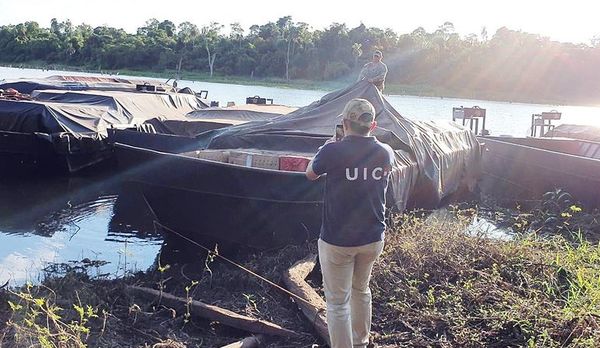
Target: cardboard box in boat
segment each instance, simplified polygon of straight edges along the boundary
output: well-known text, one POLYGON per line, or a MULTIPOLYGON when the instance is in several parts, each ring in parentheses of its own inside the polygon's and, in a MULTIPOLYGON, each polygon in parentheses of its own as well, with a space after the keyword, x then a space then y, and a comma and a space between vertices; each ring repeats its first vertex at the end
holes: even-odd
POLYGON ((288 171, 296 171, 301 172, 305 171, 311 158, 307 156, 276 153, 272 153, 264 151, 240 151, 218 150, 199 150, 186 153, 184 155, 196 158, 239 165, 249 167, 288 171))
POLYGON ((285 155, 279 157, 279 170, 288 171, 293 171, 302 172, 306 171, 307 166, 311 159, 311 158, 305 156, 285 155))
POLYGON ((279 170, 279 156, 275 154, 242 151, 231 151, 229 155, 229 163, 248 167, 279 170))
POLYGON ((229 161, 230 151, 222 150, 201 150, 197 151, 187 152, 185 155, 188 156, 201 159, 226 163, 229 161))

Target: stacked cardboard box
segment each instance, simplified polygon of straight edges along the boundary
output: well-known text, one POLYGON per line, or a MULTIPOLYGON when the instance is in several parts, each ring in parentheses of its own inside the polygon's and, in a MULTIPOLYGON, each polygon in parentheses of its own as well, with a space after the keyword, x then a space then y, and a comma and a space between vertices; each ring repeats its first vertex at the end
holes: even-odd
POLYGON ((270 152, 257 150, 199 150, 185 153, 186 156, 213 161, 238 165, 248 167, 287 171, 305 172, 311 157, 307 154, 292 155, 285 153, 270 152))
POLYGON ((285 155, 279 157, 279 170, 288 171, 295 171, 302 172, 306 171, 307 166, 311 159, 306 156, 301 156, 285 155))
POLYGON ((226 163, 229 161, 230 151, 224 150, 197 150, 199 151, 194 151, 186 153, 184 155, 196 158, 208 160, 213 161, 226 163))
POLYGON ((248 167, 279 170, 279 158, 276 154, 272 154, 264 152, 260 152, 236 151, 231 151, 229 157, 229 163, 248 167))

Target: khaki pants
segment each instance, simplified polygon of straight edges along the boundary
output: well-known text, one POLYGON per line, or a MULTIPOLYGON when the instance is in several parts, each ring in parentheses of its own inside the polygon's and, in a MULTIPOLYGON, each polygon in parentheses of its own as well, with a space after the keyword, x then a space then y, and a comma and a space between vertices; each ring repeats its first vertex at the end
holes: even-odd
POLYGON ((381 253, 383 249, 384 242, 382 241, 356 247, 341 247, 330 244, 319 239, 318 243, 319 257, 327 306, 327 324, 332 348, 364 347, 368 344, 371 325, 372 310, 371 305, 371 293, 369 284, 372 268, 375 261, 381 253))

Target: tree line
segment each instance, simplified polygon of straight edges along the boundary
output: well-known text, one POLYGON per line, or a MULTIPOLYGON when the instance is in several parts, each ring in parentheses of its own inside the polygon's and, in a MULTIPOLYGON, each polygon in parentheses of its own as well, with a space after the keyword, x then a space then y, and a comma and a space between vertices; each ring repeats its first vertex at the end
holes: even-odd
POLYGON ((553 101, 579 103, 597 103, 600 99, 600 37, 593 38, 588 45, 556 42, 539 35, 501 28, 490 36, 484 27, 480 33, 461 36, 456 32, 452 23, 446 22, 430 33, 421 27, 409 33, 399 34, 391 30, 361 25, 349 29, 346 24, 334 23, 324 29, 312 29, 308 24, 294 21, 290 15, 262 25, 253 25, 247 31, 238 23, 230 24, 228 28, 216 21, 200 27, 190 22, 176 24, 168 20, 150 19, 134 33, 128 33, 122 29, 105 26, 73 25, 69 20, 61 22, 53 19, 47 28, 32 21, 14 25, 0 26, 0 62, 12 64, 35 61, 104 70, 124 69, 158 71, 177 70, 232 76, 310 80, 315 81, 352 80, 375 49, 382 50, 389 69, 387 86, 442 95, 522 101, 553 101))

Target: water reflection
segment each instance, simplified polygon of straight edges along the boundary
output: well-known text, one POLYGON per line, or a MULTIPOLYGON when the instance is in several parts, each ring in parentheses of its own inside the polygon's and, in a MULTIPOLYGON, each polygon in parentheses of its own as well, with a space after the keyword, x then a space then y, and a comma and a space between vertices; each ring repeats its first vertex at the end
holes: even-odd
MULTIPOLYGON (((0 179, 0 285, 8 281, 14 286, 30 281, 35 283, 43 280, 43 269, 64 270, 70 267, 87 269, 91 276, 103 276, 118 277, 138 271, 145 271, 155 266, 157 256, 165 263, 203 263, 207 254, 205 250, 161 228, 142 196, 133 184, 121 180, 121 176, 113 170, 83 177, 59 178, 40 178, 0 179)), ((243 248, 236 244, 221 241, 217 244, 219 252, 235 259, 243 248)), ((193 240, 212 250, 217 242, 209 238, 196 236, 193 240)), ((216 228, 214 222, 206 219, 206 228, 216 228)))
POLYGON ((157 229, 154 223, 155 217, 148 208, 143 198, 136 188, 127 182, 121 182, 118 187, 118 197, 115 201, 113 207, 113 213, 109 222, 107 240, 118 242, 128 238, 133 234, 137 237, 143 239, 162 241, 164 236, 161 231, 157 229))
POLYGON ((120 182, 118 175, 96 174, 88 177, 54 178, 1 179, 0 188, 0 285, 10 280, 11 285, 22 284, 27 281, 38 282, 41 278, 41 270, 50 263, 61 263, 86 259, 109 261, 95 270, 99 274, 123 275, 127 272, 146 269, 151 266, 162 244, 162 237, 147 219, 149 213, 144 206, 132 196, 121 194, 127 191, 127 185, 120 182))
POLYGON ((471 222, 466 229, 466 233, 473 236, 489 238, 494 240, 509 241, 514 238, 514 234, 507 228, 499 227, 492 222, 482 217, 474 216, 471 222))

